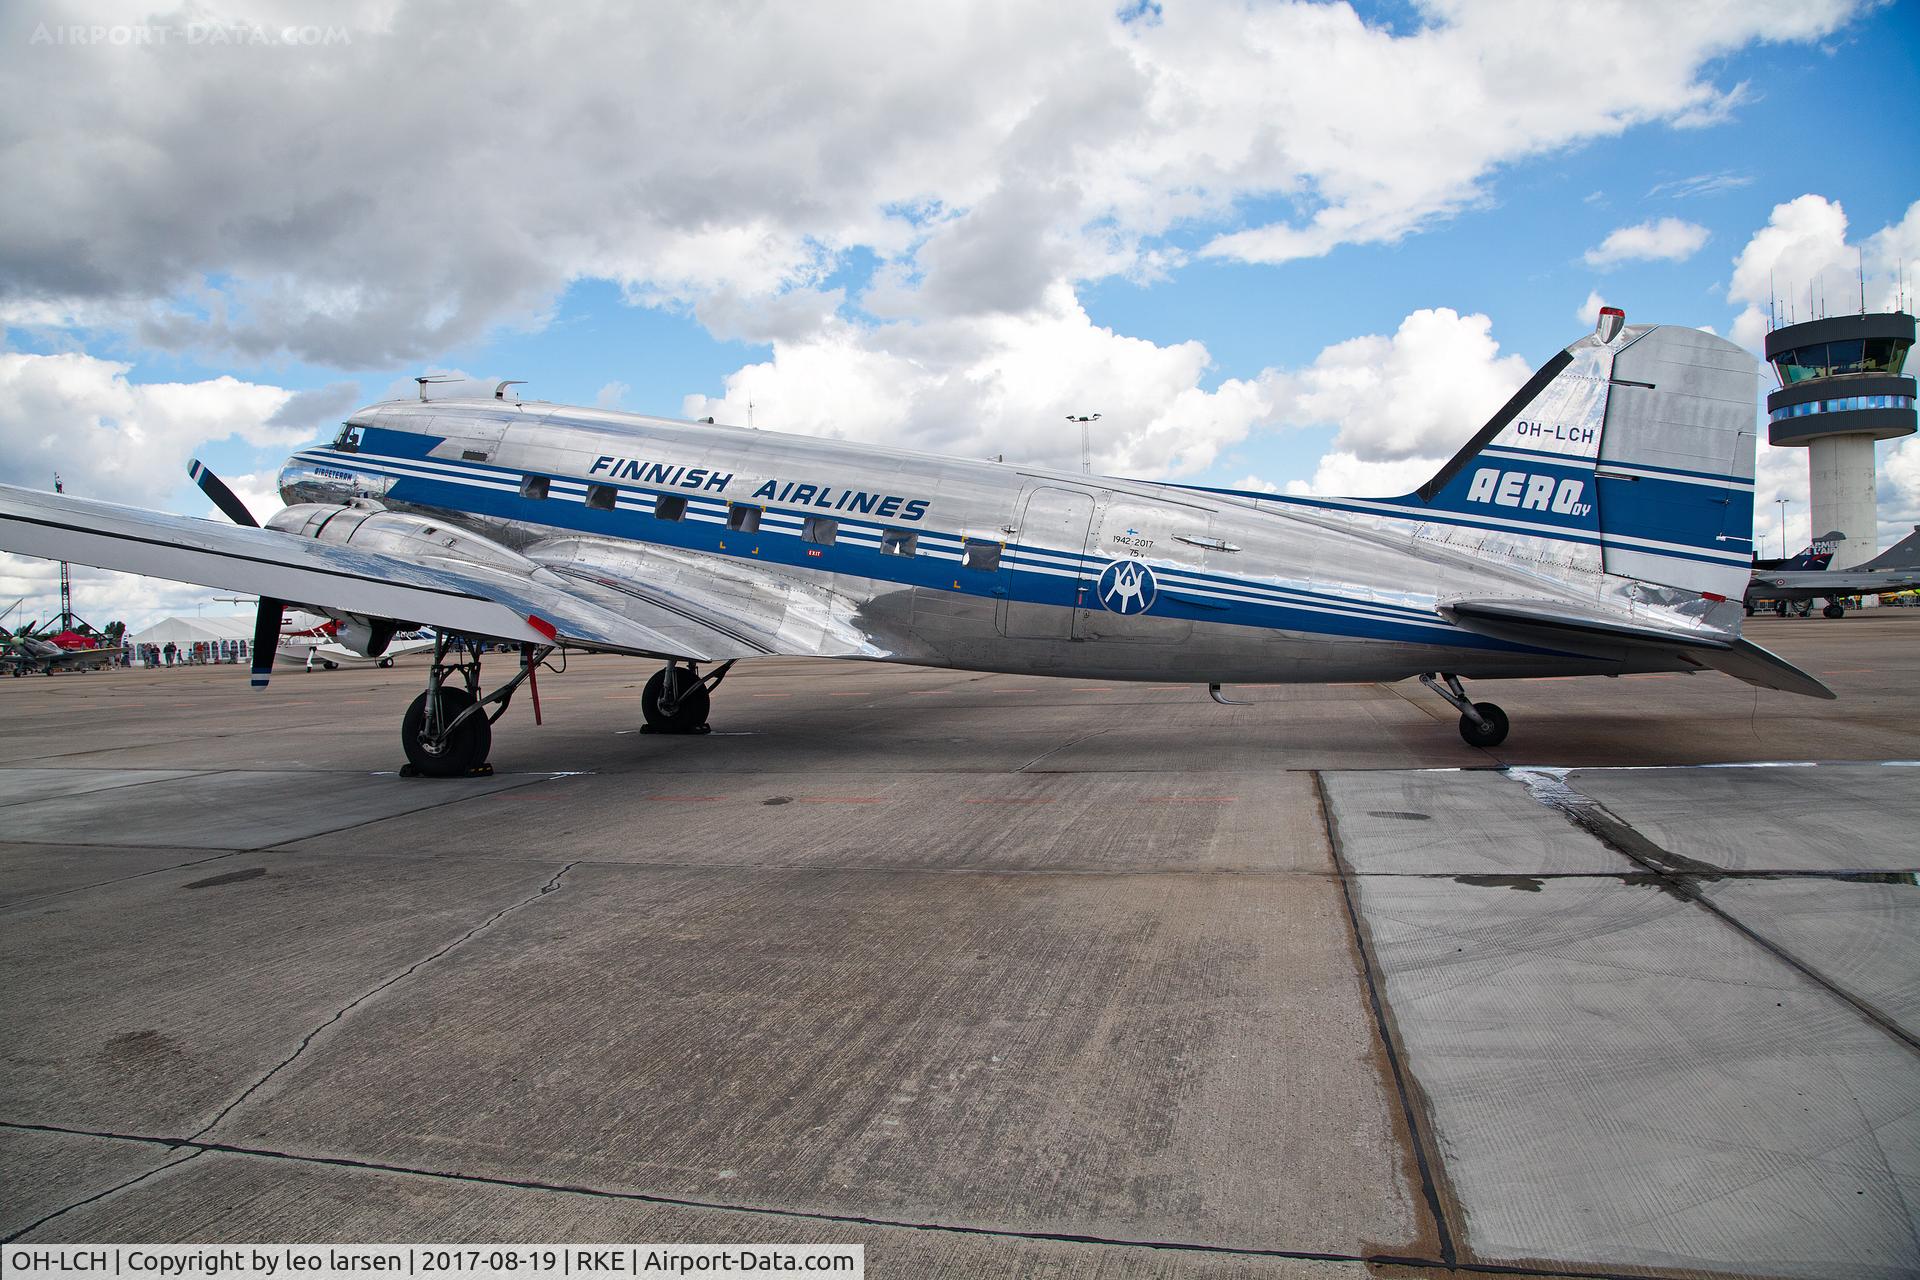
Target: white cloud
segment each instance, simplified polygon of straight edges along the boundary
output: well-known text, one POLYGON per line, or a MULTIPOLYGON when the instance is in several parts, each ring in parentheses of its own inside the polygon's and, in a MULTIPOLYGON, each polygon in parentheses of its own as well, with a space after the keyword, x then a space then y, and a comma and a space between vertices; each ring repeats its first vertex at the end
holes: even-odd
POLYGON ((188 461, 207 444, 233 438, 261 448, 290 446, 313 438, 338 398, 332 388, 317 395, 223 377, 195 383, 135 383, 127 379, 128 365, 75 353, 46 355, 0 352, 0 438, 7 446, 0 454, 0 482, 50 489, 56 470, 65 478, 70 493, 154 507, 183 482, 188 461))
POLYGON ((1420 310, 1408 315, 1392 336, 1366 335, 1327 347, 1304 371, 1270 374, 1275 421, 1287 425, 1337 424, 1332 451, 1366 463, 1444 460, 1502 405, 1533 371, 1526 359, 1516 355, 1501 356, 1488 317, 1440 308, 1420 310))
POLYGON ((1841 203, 1811 192, 1773 207, 1767 225, 1754 233, 1735 260, 1727 299, 1747 304, 1733 326, 1732 339, 1759 353, 1763 350, 1770 305, 1779 324, 1859 309, 1863 287, 1868 310, 1893 310, 1899 305, 1899 274, 1903 261, 1909 270, 1920 254, 1920 199, 1910 205, 1902 219, 1853 244, 1848 242, 1848 220, 1841 203))
MULTIPOLYGON (((23 179, 0 209, 0 314, 7 323, 104 324, 154 344, 358 366, 425 359, 502 324, 539 325, 570 280, 610 278, 636 302, 684 305, 813 291, 856 248, 892 268, 873 300, 889 316, 940 318, 1046 309, 1054 286, 1118 273, 1151 279, 1179 262, 1169 229, 1224 229, 1205 253, 1268 263, 1401 236, 1483 199, 1501 165, 1650 122, 1691 123, 1724 112, 1739 95, 1707 79, 1717 58, 1757 40, 1810 40, 1840 27, 1853 0, 1713 0, 1656 10, 1619 0, 1560 8, 1551 23, 1516 19, 1505 7, 1433 0, 1407 35, 1368 25, 1348 5, 1197 0, 1131 23, 1103 5, 1031 5, 1005 0, 849 4, 828 20, 810 6, 762 7, 748 32, 726 6, 571 8, 569 20, 518 7, 365 1, 328 7, 326 20, 352 38, 314 48, 8 44, 0 116, 25 123, 8 157, 23 179), (1237 209, 1287 210, 1234 230, 1237 209)), ((50 26, 104 22, 101 5, 72 0, 36 12, 50 26)), ((269 0, 248 11, 262 25, 314 21, 307 5, 269 0)), ((200 9, 135 10, 123 13, 154 25, 183 24, 200 9)), ((817 307, 772 318, 824 326, 817 307)))
POLYGON ((1591 327, 1597 325, 1600 309, 1607 305, 1602 295, 1596 290, 1591 290, 1576 314, 1578 319, 1584 324, 1591 327))
MULTIPOLYGON (((1078 467, 1080 431, 1066 416, 1097 411, 1104 416, 1090 427, 1095 470, 1152 479, 1196 476, 1261 429, 1335 425, 1334 459, 1324 466, 1313 490, 1418 472, 1422 480, 1502 404, 1532 371, 1526 359, 1500 354, 1487 317, 1437 309, 1415 311, 1390 335, 1366 335, 1329 346, 1303 369, 1275 368, 1205 389, 1208 353, 1195 341, 1164 347, 1093 325, 1066 286, 1056 286, 1038 308, 1020 314, 867 326, 842 321, 811 338, 775 342, 773 359, 736 371, 721 397, 688 396, 682 409, 688 417, 747 424, 773 429, 1070 469, 1078 467)), ((1253 476, 1239 487, 1271 487, 1253 476)))
POLYGON ((1703 226, 1672 217, 1615 229, 1596 247, 1585 251, 1584 260, 1591 267, 1606 269, 1624 262, 1639 261, 1683 261, 1699 250, 1707 241, 1710 232, 1703 226))
POLYGON ((1095 469, 1150 478, 1193 474, 1211 465, 1221 449, 1243 438, 1267 410, 1259 385, 1236 379, 1209 393, 1199 387, 1210 357, 1197 341, 1164 347, 1093 325, 1069 288, 1057 284, 1032 307, 1018 314, 992 313, 951 319, 869 325, 837 320, 810 334, 773 341, 773 359, 742 368, 728 378, 723 396, 687 396, 682 411, 689 417, 745 424, 759 427, 976 457, 1005 456, 1008 461, 1078 467, 1080 428, 1065 421, 1069 414, 1102 413, 1091 429, 1095 469))
POLYGON ((626 397, 631 391, 629 384, 616 380, 605 383, 596 394, 594 403, 597 408, 615 410, 622 408, 626 397))

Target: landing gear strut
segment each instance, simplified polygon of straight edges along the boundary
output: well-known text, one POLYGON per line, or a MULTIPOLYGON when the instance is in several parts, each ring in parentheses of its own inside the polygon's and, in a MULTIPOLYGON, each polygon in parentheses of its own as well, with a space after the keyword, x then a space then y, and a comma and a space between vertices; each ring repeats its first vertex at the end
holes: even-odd
POLYGON ((668 665, 649 680, 642 693, 642 709, 646 724, 642 732, 668 734, 703 734, 711 731, 707 722, 711 692, 723 681, 734 662, 723 663, 703 677, 695 664, 669 661, 668 665))
POLYGON ((552 646, 522 645, 520 672, 494 692, 482 696, 480 686, 482 642, 459 636, 438 635, 426 690, 408 707, 402 722, 402 740, 409 763, 402 771, 403 776, 453 777, 491 775, 487 758, 490 752, 492 724, 504 714, 520 684, 531 681, 538 667, 552 651, 552 646))
POLYGON ((1459 730, 1464 741, 1473 747, 1490 748, 1498 746, 1506 739, 1509 729, 1508 717, 1498 705, 1487 702, 1475 703, 1469 700, 1457 676, 1449 674, 1438 677, 1430 673, 1419 676, 1421 683, 1461 712, 1459 730))

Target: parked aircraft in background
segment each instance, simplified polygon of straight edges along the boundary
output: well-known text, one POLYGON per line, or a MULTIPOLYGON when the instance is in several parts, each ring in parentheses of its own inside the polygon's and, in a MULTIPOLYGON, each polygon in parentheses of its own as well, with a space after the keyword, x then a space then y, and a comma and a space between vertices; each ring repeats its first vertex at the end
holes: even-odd
POLYGON ((331 618, 297 610, 286 610, 275 658, 281 667, 298 667, 306 671, 316 669, 333 670, 343 666, 375 665, 390 669, 400 657, 433 650, 435 638, 431 630, 421 629, 396 633, 381 654, 373 656, 348 648, 334 638, 340 624, 331 618))
MULTIPOLYGON (((1713 334, 1667 326, 1630 326, 1609 307, 1595 332, 1556 355, 1417 492, 1384 500, 1286 496, 1117 479, 518 400, 504 382, 487 398, 391 402, 354 413, 332 444, 298 452, 279 477, 287 508, 261 530, 0 486, 0 548, 260 594, 254 683, 265 684, 285 600, 336 618, 343 646, 376 657, 406 625, 431 624, 439 636, 426 685, 402 718, 402 743, 416 771, 453 776, 483 767, 495 720, 555 649, 619 652, 663 660, 640 700, 654 730, 704 731, 712 692, 736 661, 778 654, 859 658, 978 670, 1206 685, 1220 702, 1222 684, 1418 679, 1455 709, 1469 744, 1497 746, 1509 732, 1501 709, 1468 698, 1461 679, 1719 669, 1753 685, 1831 698, 1824 684, 1739 636, 1751 557, 1756 372, 1752 355, 1713 334), (490 694, 479 683, 486 638, 521 645, 519 671, 490 694)), ((226 487, 196 462, 193 475, 237 525, 255 522, 226 487)))
POLYGON ((89 647, 79 648, 63 646, 53 639, 25 634, 10 634, 0 631, 0 665, 17 677, 32 671, 50 675, 58 671, 88 671, 112 665, 121 659, 123 651, 118 647, 89 647))
POLYGON ((1914 531, 1876 557, 1850 569, 1834 570, 1827 567, 1834 549, 1846 536, 1838 531, 1823 535, 1798 557, 1779 568, 1754 571, 1744 599, 1747 614, 1753 614, 1759 601, 1774 601, 1781 616, 1786 615, 1788 603, 1826 598, 1823 616, 1832 619, 1844 616, 1843 597, 1896 592, 1920 586, 1920 525, 1914 531))

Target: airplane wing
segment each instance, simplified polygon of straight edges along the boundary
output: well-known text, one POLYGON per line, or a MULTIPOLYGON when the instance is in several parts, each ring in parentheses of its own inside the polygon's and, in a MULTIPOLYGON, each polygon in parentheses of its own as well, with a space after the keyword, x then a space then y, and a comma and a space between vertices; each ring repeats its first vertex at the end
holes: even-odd
POLYGON ((1697 667, 1710 667, 1758 687, 1832 700, 1837 696, 1821 681, 1760 646, 1739 637, 1650 626, 1633 619, 1598 609, 1583 609, 1566 601, 1516 598, 1455 599, 1439 606, 1439 612, 1465 629, 1504 640, 1598 656, 1610 656, 1629 650, 1661 650, 1697 667))
POLYGON ((321 542, 281 530, 238 526, 0 484, 0 550, 215 587, 372 617, 402 619, 467 635, 708 662, 765 652, 691 618, 680 617, 632 597, 596 598, 557 574, 538 568, 519 574, 470 560, 427 554, 409 558, 321 542))

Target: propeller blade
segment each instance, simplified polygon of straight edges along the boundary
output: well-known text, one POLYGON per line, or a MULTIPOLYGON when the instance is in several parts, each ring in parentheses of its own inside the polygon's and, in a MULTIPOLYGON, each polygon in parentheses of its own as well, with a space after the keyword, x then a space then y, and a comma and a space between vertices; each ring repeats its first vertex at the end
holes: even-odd
MULTIPOLYGON (((223 481, 201 462, 196 459, 190 462, 189 473, 200 488, 230 520, 239 525, 250 527, 259 527, 259 523, 243 503, 223 481)), ((268 602, 263 600, 262 605, 263 611, 268 602)))
POLYGON ((263 597, 259 600, 254 631, 250 682, 252 687, 263 689, 268 686, 271 669, 277 652, 283 613, 285 606, 280 600, 263 597))

